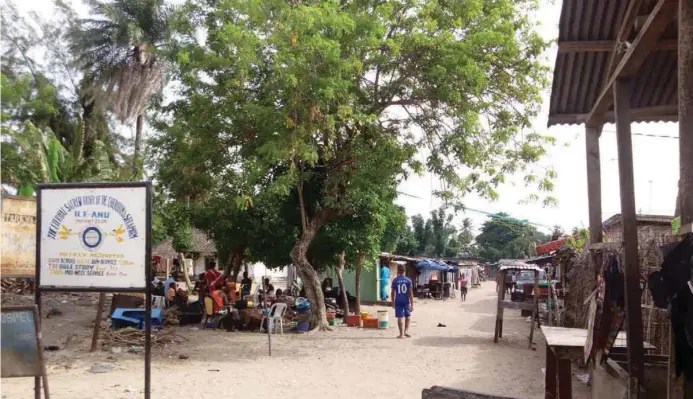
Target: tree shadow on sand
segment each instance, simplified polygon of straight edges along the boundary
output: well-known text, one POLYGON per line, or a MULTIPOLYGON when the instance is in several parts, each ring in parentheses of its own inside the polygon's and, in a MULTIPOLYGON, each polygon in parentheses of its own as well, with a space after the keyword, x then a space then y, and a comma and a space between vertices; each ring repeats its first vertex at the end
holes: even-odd
POLYGON ((493 344, 493 337, 474 336, 444 337, 428 336, 415 339, 414 344, 418 346, 441 347, 456 347, 464 345, 478 345, 493 344))

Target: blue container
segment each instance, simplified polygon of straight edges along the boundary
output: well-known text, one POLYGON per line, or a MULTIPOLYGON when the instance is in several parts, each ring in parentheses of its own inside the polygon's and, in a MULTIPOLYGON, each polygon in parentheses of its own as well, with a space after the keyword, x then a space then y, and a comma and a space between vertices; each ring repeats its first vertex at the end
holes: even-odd
POLYGON ((296 331, 299 333, 304 333, 308 332, 310 323, 307 321, 305 322, 298 322, 297 324, 296 331))
MULTIPOLYGON (((118 308, 112 313, 111 320, 112 327, 116 329, 130 327, 144 329, 145 309, 141 308, 118 308)), ((163 310, 159 308, 151 309, 151 319, 153 328, 163 328, 164 316, 163 310)))

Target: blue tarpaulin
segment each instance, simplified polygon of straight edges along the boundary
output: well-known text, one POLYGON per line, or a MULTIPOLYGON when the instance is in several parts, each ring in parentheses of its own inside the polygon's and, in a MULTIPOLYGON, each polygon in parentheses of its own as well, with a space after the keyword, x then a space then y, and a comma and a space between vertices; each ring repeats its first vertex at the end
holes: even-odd
POLYGON ((456 267, 432 260, 426 259, 418 262, 415 266, 417 270, 425 270, 446 271, 455 271, 456 267))

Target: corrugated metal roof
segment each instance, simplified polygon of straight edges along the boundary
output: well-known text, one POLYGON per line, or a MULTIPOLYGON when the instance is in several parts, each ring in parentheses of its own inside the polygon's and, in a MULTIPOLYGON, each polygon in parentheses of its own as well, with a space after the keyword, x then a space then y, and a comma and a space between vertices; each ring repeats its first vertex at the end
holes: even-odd
POLYGON ((499 270, 537 270, 541 272, 542 268, 538 266, 533 264, 529 264, 522 262, 517 261, 517 262, 505 264, 500 266, 499 270))
MULTIPOLYGON (((208 235, 199 229, 193 228, 191 230, 191 239, 192 243, 191 253, 198 253, 202 256, 214 256, 217 252, 214 241, 210 239, 208 235)), ((171 237, 157 244, 152 247, 152 255, 156 255, 166 257, 175 257, 177 254, 173 247, 171 237)))
MULTIPOLYGON (((592 109, 603 87, 609 66, 612 51, 578 51, 558 52, 553 77, 548 126, 559 124, 581 124, 592 109)), ((639 75, 635 80, 631 97, 632 117, 633 122, 677 121, 677 51, 669 46, 665 49, 652 51, 642 66, 639 75)), ((563 42, 616 41, 629 2, 637 0, 563 0, 558 36, 559 48, 563 42)), ((647 15, 654 7, 656 0, 642 0, 638 16, 647 15)), ((676 25, 673 21, 659 40, 668 40, 677 38, 676 25)), ((637 32, 632 28, 629 38, 630 43, 636 37, 637 32)), ((613 122, 613 112, 606 114, 606 122, 613 122)))
MULTIPOLYGON (((673 216, 663 215, 646 215, 636 215, 636 221, 639 223, 659 224, 666 225, 670 225, 672 220, 673 220, 673 216)), ((616 214, 603 222, 603 227, 605 228, 621 223, 621 214, 616 214)))

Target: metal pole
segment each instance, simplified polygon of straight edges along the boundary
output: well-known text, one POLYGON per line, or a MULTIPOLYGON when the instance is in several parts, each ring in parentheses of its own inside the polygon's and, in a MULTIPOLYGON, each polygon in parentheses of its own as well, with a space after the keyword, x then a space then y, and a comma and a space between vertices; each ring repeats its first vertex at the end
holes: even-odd
MULTIPOLYGON (((35 243, 36 243, 35 252, 35 301, 37 308, 37 319, 40 323, 41 315, 41 301, 40 278, 41 261, 40 257, 42 218, 41 206, 42 190, 39 186, 37 190, 36 207, 36 211, 37 223, 35 243)), ((35 377, 34 383, 35 399, 41 399, 41 377, 35 377)), ((39 348, 40 351, 43 348, 39 348)))
POLYGON ((146 232, 145 269, 145 301, 146 305, 145 316, 145 376, 144 399, 151 399, 151 312, 152 300, 151 295, 152 287, 151 283, 152 279, 151 256, 151 242, 152 220, 152 189, 151 182, 148 182, 146 190, 146 232))

